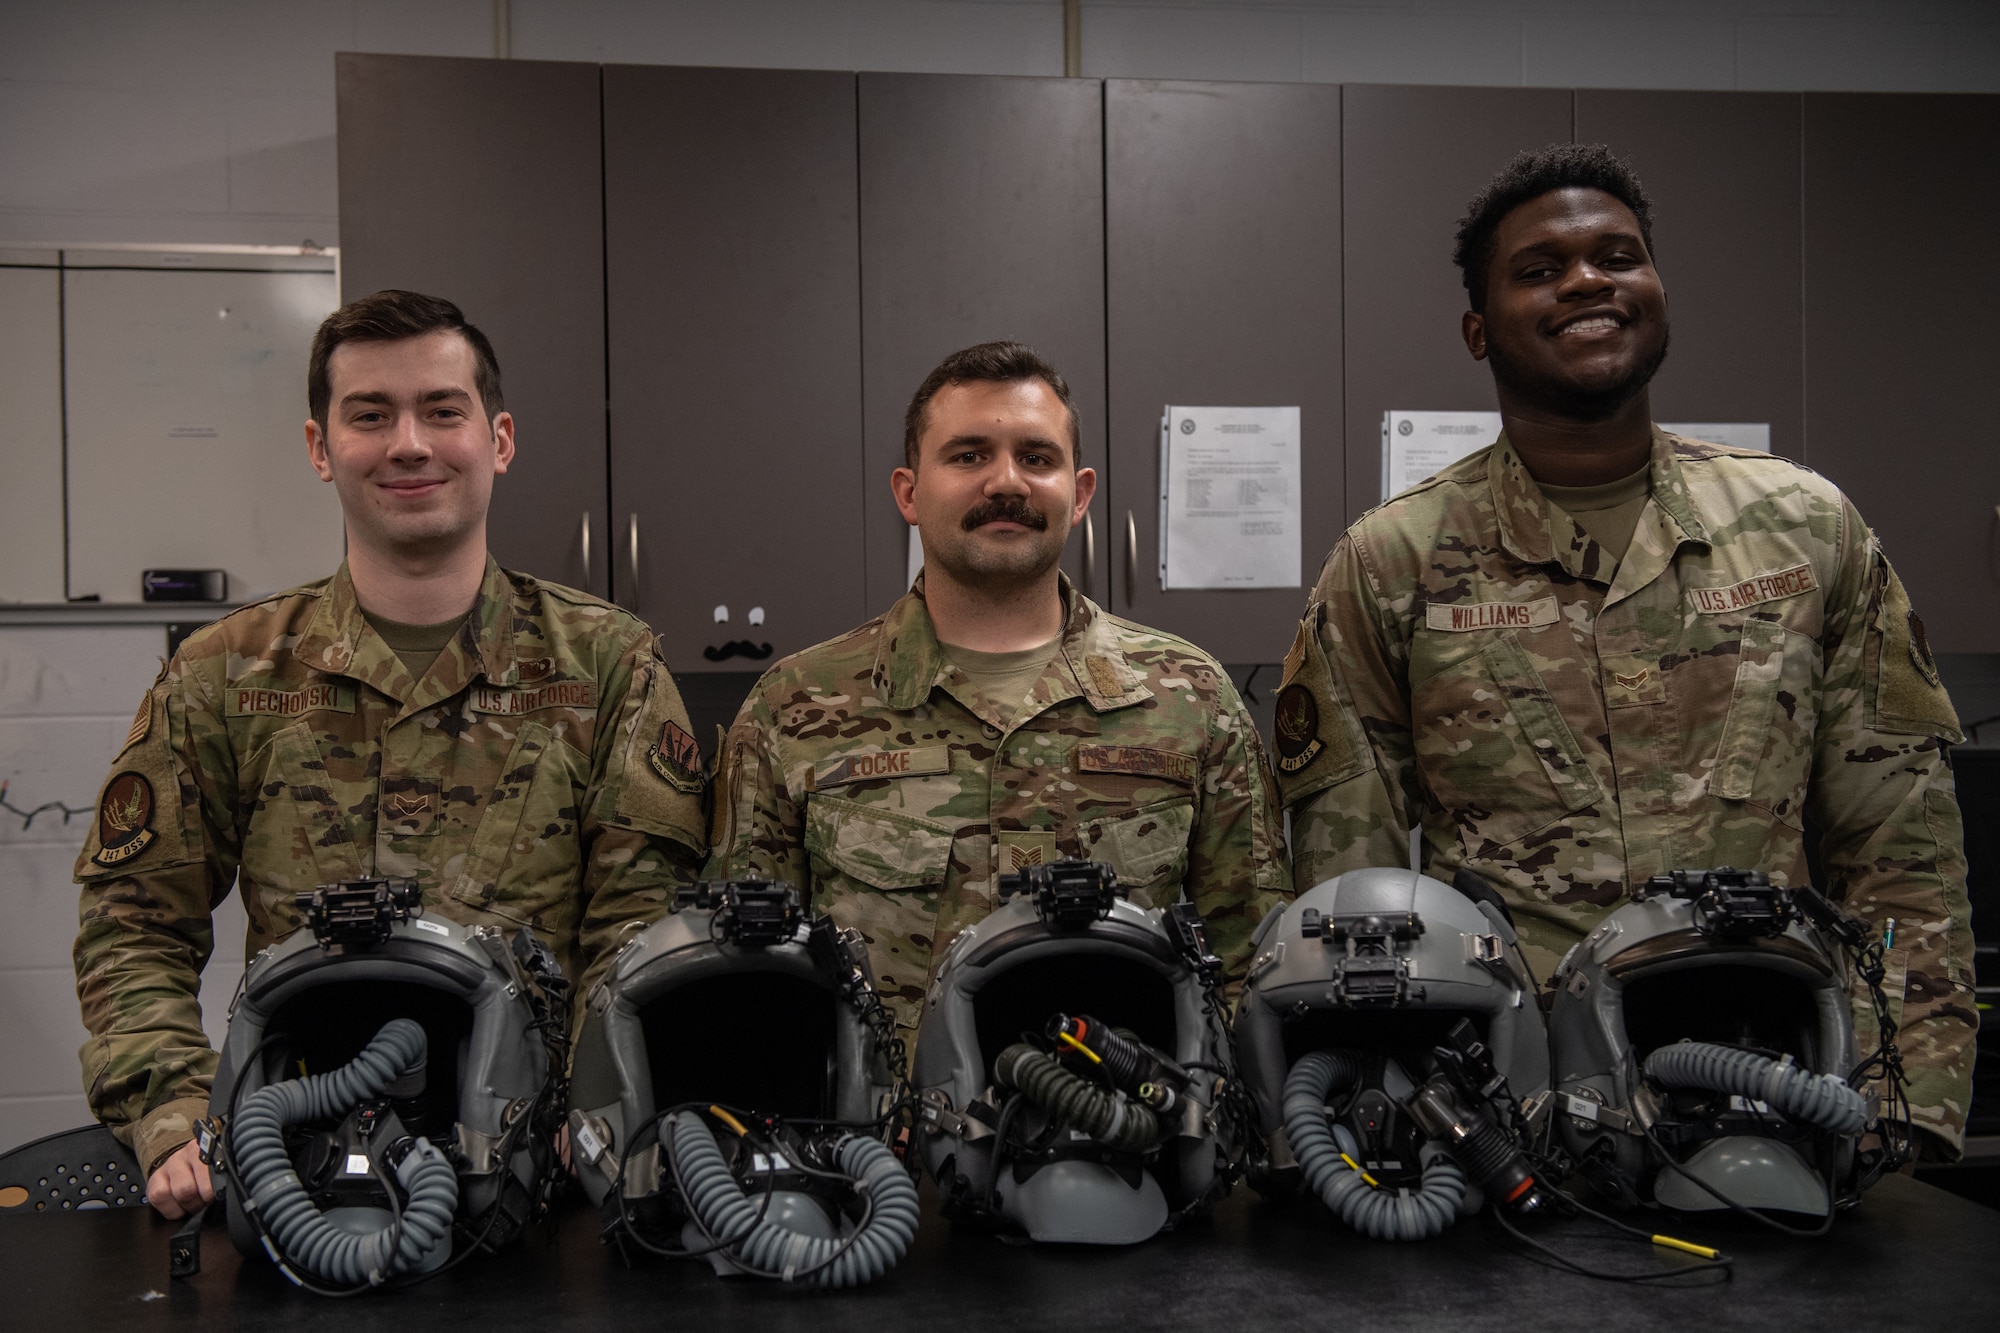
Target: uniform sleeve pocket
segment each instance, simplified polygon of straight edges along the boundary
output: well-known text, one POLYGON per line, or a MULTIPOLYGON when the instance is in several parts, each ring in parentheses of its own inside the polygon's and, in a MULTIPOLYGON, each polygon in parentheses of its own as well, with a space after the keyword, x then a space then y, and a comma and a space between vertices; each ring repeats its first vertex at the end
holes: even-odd
POLYGON ((1131 814, 1094 820, 1084 826, 1081 837, 1085 856, 1110 864, 1117 873, 1121 891, 1140 907, 1166 907, 1177 899, 1188 867, 1188 845, 1193 825, 1194 805, 1188 797, 1151 805, 1131 814))
POLYGON ((1817 658, 1814 643, 1775 620, 1751 619, 1743 627, 1736 680, 1717 753, 1713 782, 1714 793, 1724 799, 1754 801, 1794 828, 1801 827, 1804 790, 1809 777, 1816 718, 1812 705, 1817 658))
POLYGON ((941 885, 946 876, 952 840, 951 832, 943 825, 837 797, 815 795, 808 800, 804 842, 817 880, 844 878, 878 889, 899 890, 941 885))

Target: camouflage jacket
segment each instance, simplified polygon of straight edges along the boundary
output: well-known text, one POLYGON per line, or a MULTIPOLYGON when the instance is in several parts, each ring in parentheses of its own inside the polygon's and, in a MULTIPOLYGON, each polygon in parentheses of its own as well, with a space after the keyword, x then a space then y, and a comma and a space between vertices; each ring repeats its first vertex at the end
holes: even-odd
MULTIPOLYGON (((1505 438, 1363 516, 1328 557, 1287 663, 1274 726, 1281 786, 1292 815, 1294 874, 1306 886, 1351 867, 1407 864, 1407 830, 1421 824, 1428 870, 1447 879, 1467 865, 1502 888, 1538 974, 1547 979, 1563 952, 1649 876, 1675 868, 1754 867, 1792 885, 1809 882, 1804 828, 1817 829, 1830 893, 1880 934, 1894 918, 1890 986, 1918 1124, 1954 1144, 1962 1139, 1976 1026, 1962 833, 1945 746, 1962 737, 1908 596, 1857 511, 1832 484, 1786 459, 1656 433, 1649 499, 1624 560, 1616 563, 1567 514, 1550 504, 1505 438)), ((1873 1012, 1857 993, 1856 1032, 1864 1052, 1875 1045, 1873 1012)))
POLYGON ((1189 896, 1208 923, 1212 945, 1235 974, 1247 963, 1250 933, 1268 909, 1290 895, 1273 787, 1259 737, 1227 675, 1213 660, 1182 640, 1110 616, 1062 583, 1067 618, 1059 649, 1010 724, 984 706, 941 649, 923 599, 921 579, 884 617, 775 665, 755 687, 726 738, 717 780, 711 877, 765 876, 797 883, 817 907, 866 936, 881 992, 903 1025, 915 1026, 932 972, 959 931, 993 910, 1000 873, 1066 855, 1108 862, 1133 902, 1152 908, 1189 896))
POLYGON ((364 874, 416 878, 427 911, 464 924, 534 925, 573 976, 594 977, 628 927, 658 918, 678 884, 691 881, 705 851, 702 769, 678 692, 640 621, 587 595, 501 570, 490 561, 472 616, 419 682, 365 621, 347 573, 249 605, 189 637, 149 690, 105 787, 75 874, 83 886, 74 962, 87 1039, 80 1056, 92 1110, 131 1143, 147 1170, 187 1139, 204 1108, 215 1061, 202 1028, 197 979, 214 946, 210 910, 239 882, 249 918, 248 955, 299 927, 293 893, 364 874))

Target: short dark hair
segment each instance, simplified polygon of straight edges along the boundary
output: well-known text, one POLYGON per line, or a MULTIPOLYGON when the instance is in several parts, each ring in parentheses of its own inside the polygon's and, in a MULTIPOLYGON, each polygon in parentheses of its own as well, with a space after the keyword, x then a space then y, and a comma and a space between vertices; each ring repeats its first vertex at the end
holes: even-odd
POLYGON ((914 470, 918 465, 918 441, 926 423, 928 406, 937 393, 949 385, 971 382, 1011 383, 1038 378, 1047 383, 1065 407, 1069 417, 1073 467, 1080 467, 1080 430, 1078 417, 1066 379, 1048 362, 1027 345, 1012 341, 997 341, 975 345, 951 354, 922 381, 905 413, 905 464, 914 470))
POLYGON ((1483 311, 1487 296, 1487 280, 1494 255, 1498 225, 1512 210, 1554 191, 1574 187, 1594 188, 1612 196, 1633 212, 1649 255, 1653 251, 1651 201, 1631 167, 1603 144, 1556 143, 1538 150, 1521 152, 1473 198, 1458 226, 1453 261, 1460 269, 1473 311, 1483 311))
POLYGON ((347 303, 326 318, 315 333, 308 366, 309 412, 324 433, 331 404, 329 361, 334 348, 345 342, 395 341, 444 330, 460 333, 474 352, 475 384, 489 421, 504 410, 500 370, 490 342, 480 330, 466 321, 459 307, 445 299, 399 289, 387 289, 347 303))

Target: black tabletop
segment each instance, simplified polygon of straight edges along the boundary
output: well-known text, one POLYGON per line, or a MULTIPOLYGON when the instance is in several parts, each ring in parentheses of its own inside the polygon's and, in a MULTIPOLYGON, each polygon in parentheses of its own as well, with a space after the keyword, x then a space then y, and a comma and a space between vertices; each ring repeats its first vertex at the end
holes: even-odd
MULTIPOLYGON (((1945 1330, 2000 1327, 2000 1214, 1906 1177, 1888 1178, 1822 1239, 1788 1239, 1725 1220, 1682 1222, 1676 1233, 1720 1245, 1738 1261, 1731 1282, 1682 1290, 1589 1281, 1530 1263, 1488 1219, 1466 1220, 1430 1243, 1369 1242, 1328 1219, 1270 1205, 1241 1188, 1210 1220, 1128 1249, 1013 1245, 941 1222, 927 1194, 925 1224, 910 1255, 881 1282, 856 1290, 826 1293, 716 1276, 701 1263, 648 1259, 627 1269, 580 1206, 498 1256, 479 1256, 433 1281, 403 1292, 332 1301, 293 1290, 267 1262, 242 1260, 220 1228, 205 1231, 201 1274, 176 1283, 165 1274, 169 1225, 142 1209, 0 1219, 0 1325, 22 1329, 210 1326, 246 1329, 626 1329, 659 1326, 811 1333, 902 1330, 1119 1329, 1521 1329, 1608 1333, 1668 1327, 1945 1330)), ((1531 1233, 1580 1259, 1633 1268, 1674 1262, 1650 1246, 1591 1244, 1584 1223, 1551 1219, 1531 1233)))

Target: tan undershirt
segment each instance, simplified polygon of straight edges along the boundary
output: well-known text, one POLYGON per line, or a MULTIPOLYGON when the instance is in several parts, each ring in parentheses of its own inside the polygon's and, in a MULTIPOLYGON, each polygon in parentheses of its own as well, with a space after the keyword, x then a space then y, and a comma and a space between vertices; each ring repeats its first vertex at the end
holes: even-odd
POLYGON ((1550 502, 1570 515, 1578 525, 1616 560, 1621 562, 1627 552, 1640 515, 1650 494, 1650 464, 1627 477, 1596 486, 1570 487, 1538 483, 1550 502))
POLYGON ((1053 658, 1061 640, 1059 636, 1030 649, 1007 652, 985 652, 948 644, 940 645, 953 665, 967 677, 980 703, 994 710, 1005 722, 1010 723, 1024 703, 1029 692, 1053 658))
POLYGON ((365 620, 394 652, 417 681, 422 680, 434 662, 468 619, 470 612, 465 613, 448 621, 430 625, 408 625, 363 611, 365 620))

